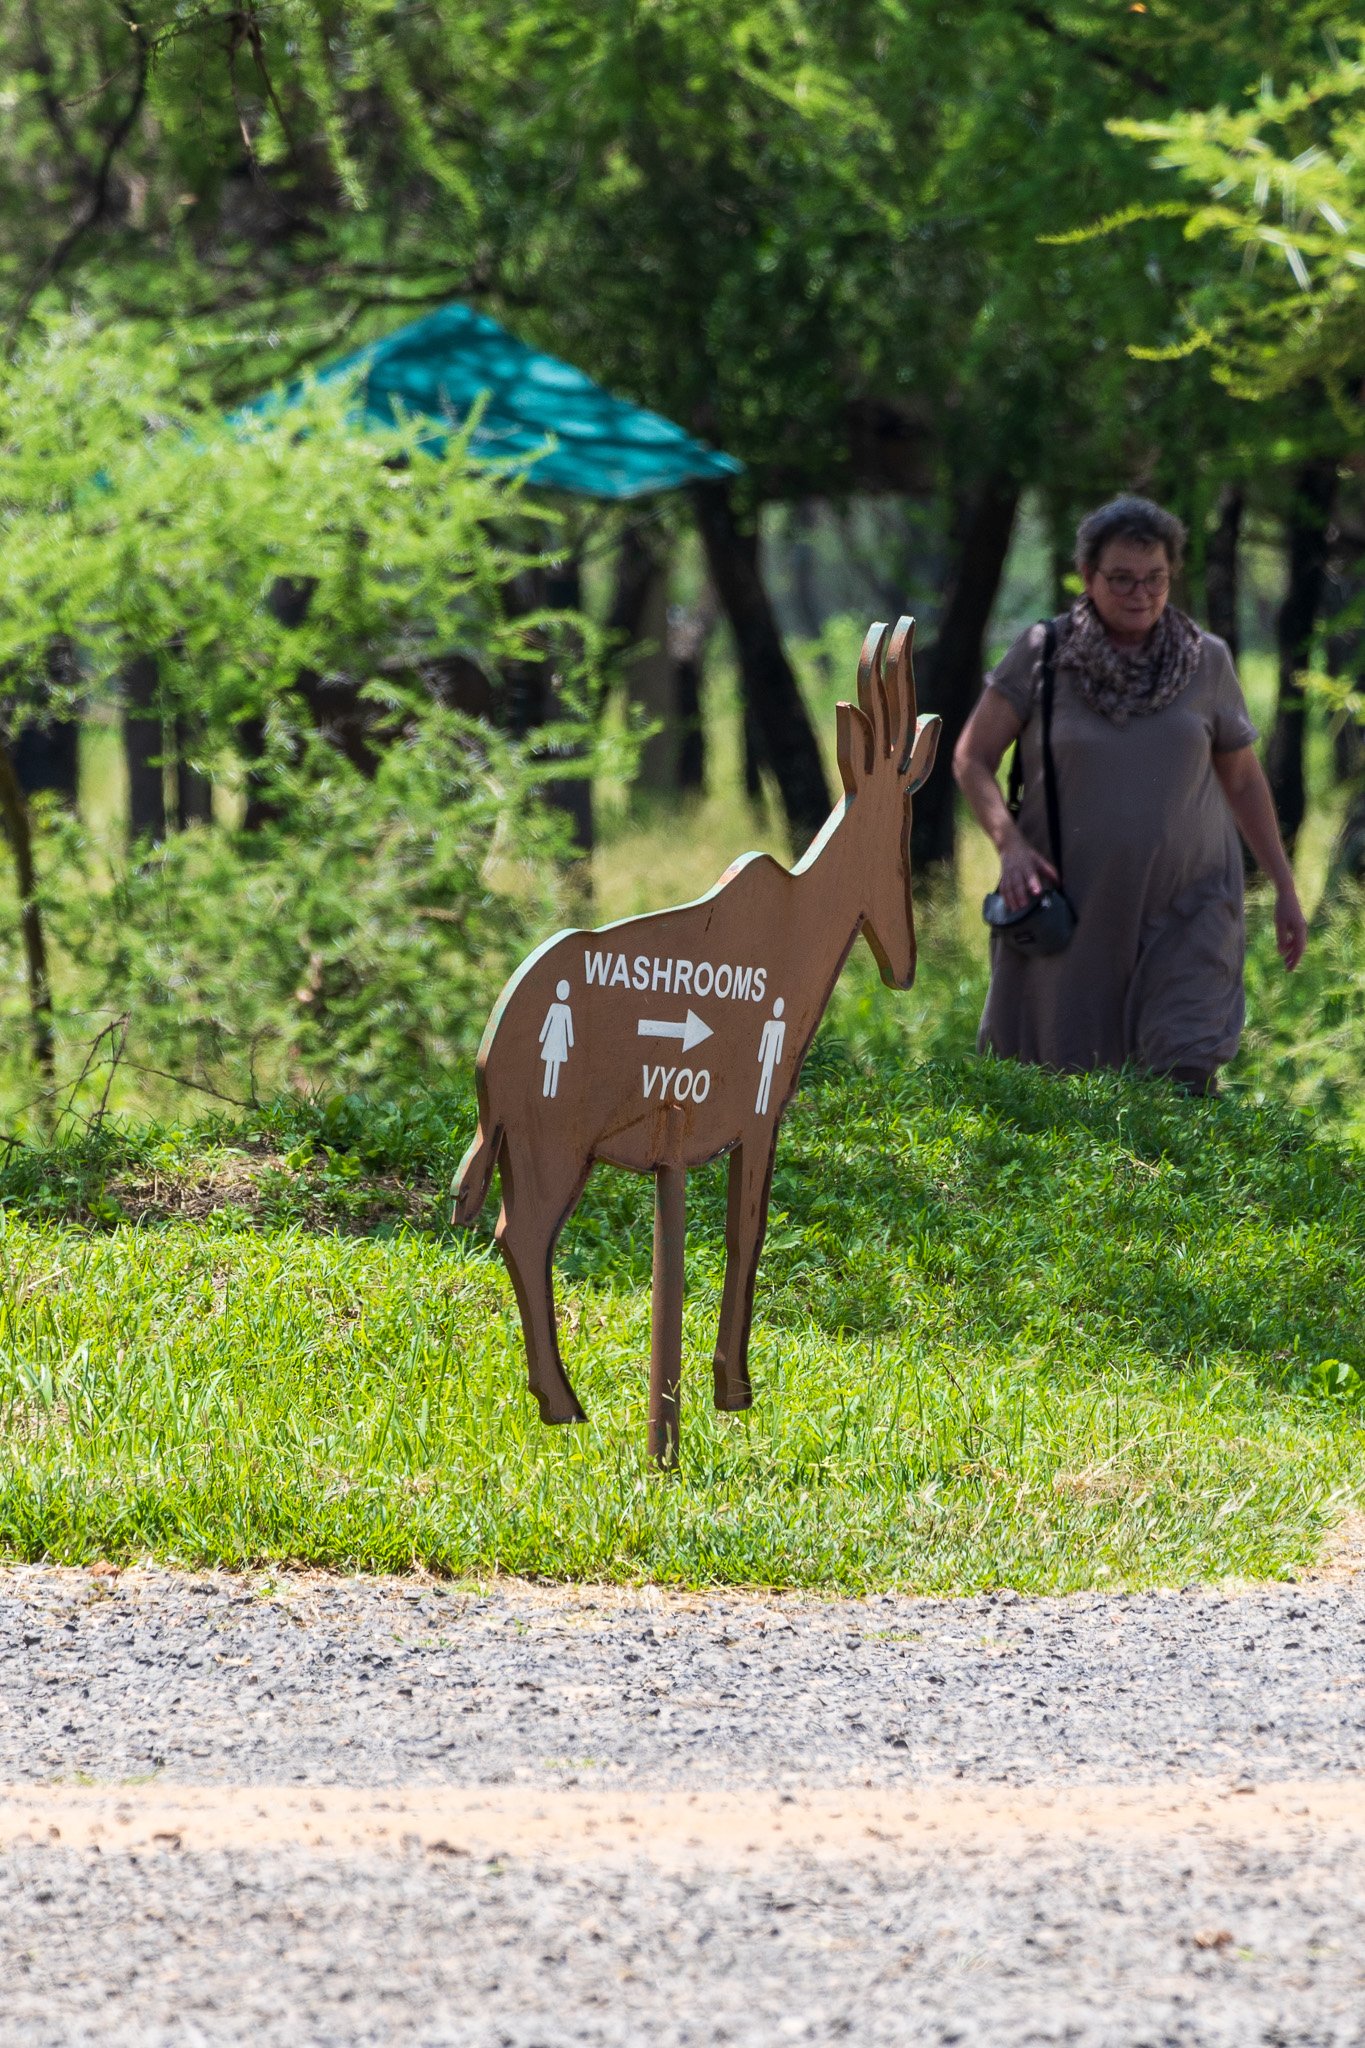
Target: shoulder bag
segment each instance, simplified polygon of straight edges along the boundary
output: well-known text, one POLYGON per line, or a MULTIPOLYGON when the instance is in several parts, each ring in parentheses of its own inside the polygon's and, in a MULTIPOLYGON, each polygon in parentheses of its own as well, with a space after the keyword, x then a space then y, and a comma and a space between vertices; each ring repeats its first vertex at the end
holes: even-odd
MULTIPOLYGON (((1041 692, 1041 748, 1050 860, 1059 877, 1058 885, 1046 890, 1020 910, 1010 910, 998 890, 983 899, 983 919, 1012 949, 1024 955, 1054 955, 1067 947, 1077 924, 1076 913, 1061 884, 1062 871, 1060 814, 1051 733, 1055 678, 1056 628, 1051 620, 1045 621, 1041 692)), ((1015 744, 1010 767, 1007 802, 1012 817, 1017 818, 1022 804, 1022 732, 1015 744)))

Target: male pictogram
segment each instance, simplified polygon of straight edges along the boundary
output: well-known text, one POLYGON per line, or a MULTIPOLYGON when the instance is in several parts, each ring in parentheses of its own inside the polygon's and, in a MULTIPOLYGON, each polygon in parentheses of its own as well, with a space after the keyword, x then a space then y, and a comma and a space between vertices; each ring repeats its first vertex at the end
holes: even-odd
POLYGON ((761 1035, 758 1057, 761 1067, 761 1076, 755 1108, 756 1115, 767 1111, 774 1072, 781 1059, 787 1028, 782 1021, 785 1006, 783 998, 779 997, 774 1001, 773 1016, 765 1024, 761 1035))
POLYGON ((525 1337, 530 1383, 547 1422, 583 1419, 560 1352, 553 1291, 552 1250, 597 1161, 657 1177, 650 1409, 650 1454, 668 1465, 676 1461, 681 1367, 685 1174, 723 1156, 728 1160, 725 1275, 714 1359, 715 1399, 721 1409, 745 1409, 753 1398, 747 1361, 757 1268, 768 1213, 779 1122, 852 942, 864 935, 889 986, 908 988, 914 976, 915 945, 909 848, 910 804, 933 763, 939 721, 916 715, 908 617, 890 634, 879 624, 869 634, 858 669, 858 701, 837 707, 837 755, 844 794, 805 859, 789 872, 766 853, 741 857, 703 898, 599 929, 560 931, 522 963, 500 996, 478 1057, 479 1126, 456 1176, 455 1220, 471 1224, 502 1171, 502 1207, 495 1235, 512 1277, 525 1337))
POLYGON ((542 1094, 546 1097, 554 1097, 557 1092, 559 1073, 574 1042, 572 1014, 567 1002, 570 992, 570 983, 562 978, 556 985, 556 1001, 549 1006, 539 1036, 545 1069, 542 1094))

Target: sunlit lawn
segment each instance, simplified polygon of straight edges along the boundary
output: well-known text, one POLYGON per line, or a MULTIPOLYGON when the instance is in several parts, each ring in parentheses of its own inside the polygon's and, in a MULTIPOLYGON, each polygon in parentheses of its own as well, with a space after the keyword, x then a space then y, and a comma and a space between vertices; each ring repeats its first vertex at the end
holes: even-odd
MULTIPOLYGON (((709 1407, 709 1366, 724 1258, 722 1169, 691 1177, 683 1468, 663 1479, 644 1460, 650 1213, 647 1185, 600 1169, 560 1251, 565 1357, 591 1420, 580 1430, 544 1430, 526 1390, 512 1292, 484 1234, 471 1243, 446 1231, 444 1188, 473 1122, 470 1086, 421 1103, 293 1103, 234 1122, 152 1124, 143 1116, 7 1157, 0 1169, 0 1551, 11 1556, 311 1564, 833 1588, 1136 1585, 1299 1570, 1363 1484, 1365 1331, 1358 1281, 1365 1228, 1359 1154, 1314 1141, 1312 1125, 1250 1103, 1269 1070, 1218 1105, 1189 1105, 1162 1087, 1107 1078, 1064 1083, 970 1058, 985 976, 978 901, 993 879, 988 847, 967 832, 955 890, 921 890, 921 980, 908 996, 889 996, 855 955, 784 1136, 754 1339, 755 1410, 720 1418, 709 1407)), ((754 815, 741 796, 734 689, 721 663, 713 679, 710 794, 680 814, 642 809, 605 784, 594 908, 602 920, 701 893, 746 845, 785 851, 776 812, 754 815)), ((114 833, 121 805, 117 736, 111 727, 87 735, 88 822, 114 833)), ((847 629, 809 691, 823 706, 850 686, 857 633, 847 629)), ((1333 821, 1323 803, 1299 851, 1306 895, 1321 880, 1333 821)), ((1267 712, 1269 667, 1246 664, 1257 716, 1267 712)))
POLYGON ((1061 1084, 977 1062, 868 1076, 826 1039, 784 1142, 754 1344, 755 1410, 720 1418, 709 1408, 709 1358, 723 1265, 721 1173, 692 1176, 683 1468, 673 1479, 649 1471, 644 1456, 650 1214, 645 1183, 600 1169, 562 1247, 565 1358, 591 1418, 581 1429, 545 1430, 526 1391, 510 1286, 490 1249, 442 1234, 443 1183, 464 1136, 468 1105, 448 1103, 449 1137, 351 1114, 199 1139, 150 1134, 10 1172, 0 1249, 0 1547, 13 1556, 314 1564, 836 1588, 1136 1585, 1301 1568, 1363 1480, 1365 1410, 1327 1391, 1326 1361, 1365 1357, 1358 1276, 1365 1208, 1357 1165, 1243 1104, 1189 1105, 1162 1087, 1105 1080, 1061 1084), (211 1212, 201 1219, 91 1226, 74 1218, 169 1211, 189 1196, 211 1212))

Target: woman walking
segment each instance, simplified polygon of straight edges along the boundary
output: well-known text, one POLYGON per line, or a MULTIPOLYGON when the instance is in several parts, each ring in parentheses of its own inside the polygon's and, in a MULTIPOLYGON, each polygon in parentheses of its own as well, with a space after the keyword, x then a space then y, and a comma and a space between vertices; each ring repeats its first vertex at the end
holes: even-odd
POLYGON ((992 978, 979 1036, 980 1050, 1069 1071, 1136 1065, 1203 1094, 1237 1049, 1244 1017, 1243 873, 1238 830, 1275 887, 1276 940, 1287 970, 1302 959, 1307 930, 1229 649, 1169 603, 1170 580, 1180 561, 1185 530, 1174 516, 1142 498, 1121 497, 1085 518, 1077 534, 1077 562, 1085 591, 1066 615, 1021 635, 993 672, 954 752, 954 773, 973 812, 1001 855, 1000 895, 1008 913, 1021 912, 1059 882, 1058 867, 1077 920, 1068 944, 1046 957, 1016 950, 1003 931, 992 936, 992 978), (995 780, 1005 750, 1020 739, 1024 793, 1016 821, 995 780), (1048 702, 1058 844, 1050 847, 1041 705, 1048 702), (1053 642, 1050 687, 1044 690, 1045 648, 1053 642))

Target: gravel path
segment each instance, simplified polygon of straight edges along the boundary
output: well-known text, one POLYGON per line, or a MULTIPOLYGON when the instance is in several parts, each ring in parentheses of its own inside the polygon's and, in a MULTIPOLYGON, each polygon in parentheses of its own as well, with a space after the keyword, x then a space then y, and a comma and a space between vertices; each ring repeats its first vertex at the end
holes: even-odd
POLYGON ((1047 1600, 843 1601, 349 1581, 17 1570, 0 1573, 0 2043, 457 2043, 479 2048, 854 2040, 859 2043, 1365 2044, 1365 1577, 1349 1573, 1296 1586, 1047 1600))

